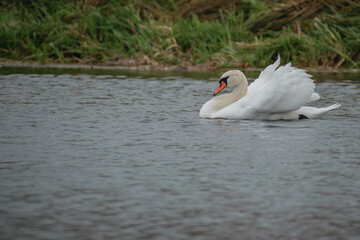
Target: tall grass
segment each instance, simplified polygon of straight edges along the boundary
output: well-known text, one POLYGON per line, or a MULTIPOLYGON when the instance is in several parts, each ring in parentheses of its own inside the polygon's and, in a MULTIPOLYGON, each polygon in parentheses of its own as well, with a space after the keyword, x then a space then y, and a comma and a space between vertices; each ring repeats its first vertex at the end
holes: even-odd
POLYGON ((113 0, 109 1, 101 0, 73 1, 69 0, 49 1, 42 0, 34 1, 0 2, 0 58, 13 60, 68 63, 72 62, 95 63, 101 64, 114 62, 126 58, 142 59, 136 64, 146 64, 183 65, 211 63, 219 67, 223 66, 264 67, 276 58, 279 52, 286 61, 291 61, 301 66, 310 67, 355 68, 359 67, 360 42, 360 3, 355 0, 309 0, 275 1, 245 0, 241 1, 225 0, 206 1, 202 0, 113 0))

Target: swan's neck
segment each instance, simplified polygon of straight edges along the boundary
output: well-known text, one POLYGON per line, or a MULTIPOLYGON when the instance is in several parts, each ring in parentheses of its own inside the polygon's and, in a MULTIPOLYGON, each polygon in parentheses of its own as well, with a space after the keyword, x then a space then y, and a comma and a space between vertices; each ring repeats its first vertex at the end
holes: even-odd
POLYGON ((234 102, 245 96, 247 93, 248 88, 248 84, 247 81, 245 82, 241 82, 243 83, 235 87, 231 93, 229 93, 230 96, 233 102, 234 102))
POLYGON ((235 102, 247 94, 248 87, 248 83, 245 77, 244 80, 240 82, 240 84, 234 87, 233 91, 230 93, 219 95, 221 96, 214 97, 214 99, 217 103, 217 110, 219 110, 225 107, 230 104, 235 102))
POLYGON ((240 80, 238 85, 236 85, 231 93, 224 94, 214 97, 205 103, 202 107, 199 114, 201 118, 202 117, 211 118, 213 114, 225 107, 235 102, 246 95, 247 93, 248 87, 248 83, 246 78, 244 74, 242 77, 241 75, 239 80, 240 80))

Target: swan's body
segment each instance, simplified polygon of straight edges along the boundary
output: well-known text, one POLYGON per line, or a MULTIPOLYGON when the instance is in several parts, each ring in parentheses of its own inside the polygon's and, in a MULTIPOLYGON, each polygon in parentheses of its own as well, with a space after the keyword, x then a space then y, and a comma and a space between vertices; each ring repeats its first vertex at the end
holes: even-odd
POLYGON ((251 119, 278 120, 295 120, 303 118, 319 118, 329 111, 341 107, 338 103, 325 108, 319 108, 304 106, 303 105, 309 102, 320 99, 320 96, 314 92, 315 85, 310 75, 303 70, 292 67, 290 63, 285 66, 278 67, 280 63, 280 56, 277 61, 263 70, 258 78, 249 87, 246 77, 241 71, 233 70, 227 72, 223 74, 219 82, 220 84, 214 95, 218 93, 227 86, 234 86, 233 92, 213 97, 203 105, 200 111, 199 116, 203 118, 251 119))

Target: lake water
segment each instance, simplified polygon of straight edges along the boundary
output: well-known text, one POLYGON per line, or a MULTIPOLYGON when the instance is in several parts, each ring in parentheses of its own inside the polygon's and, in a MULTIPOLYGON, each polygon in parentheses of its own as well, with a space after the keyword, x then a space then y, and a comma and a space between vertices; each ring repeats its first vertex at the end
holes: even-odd
MULTIPOLYGON (((315 74, 318 92, 323 98, 313 106, 326 106, 338 102, 343 106, 322 119, 293 121, 239 121, 199 119, 198 112, 203 103, 211 97, 221 73, 168 73, 43 69, 0 68, 0 239, 173 239, 360 239, 360 74, 315 74)), ((246 73, 253 78, 259 73, 246 73)))

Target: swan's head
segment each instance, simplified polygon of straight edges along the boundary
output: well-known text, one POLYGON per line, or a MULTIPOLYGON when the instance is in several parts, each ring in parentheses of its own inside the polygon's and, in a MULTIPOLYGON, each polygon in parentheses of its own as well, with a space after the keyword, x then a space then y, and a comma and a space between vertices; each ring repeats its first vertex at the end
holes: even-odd
POLYGON ((243 81, 247 81, 245 76, 241 71, 237 70, 232 70, 225 72, 221 77, 219 81, 219 86, 216 91, 215 90, 214 96, 221 92, 224 88, 228 86, 231 87, 240 85, 243 81))

